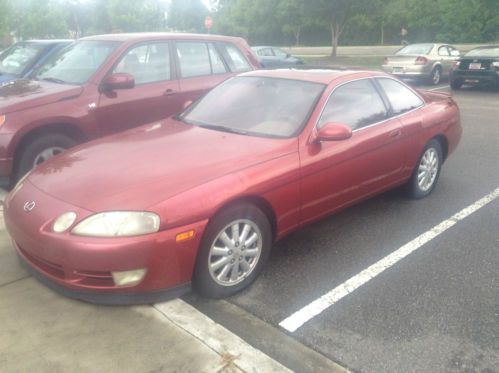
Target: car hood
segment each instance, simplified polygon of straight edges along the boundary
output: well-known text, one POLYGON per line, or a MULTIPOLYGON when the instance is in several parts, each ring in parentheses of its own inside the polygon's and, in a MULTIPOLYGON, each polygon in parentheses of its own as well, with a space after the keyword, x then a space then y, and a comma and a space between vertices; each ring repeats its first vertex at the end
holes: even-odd
POLYGON ((78 86, 61 84, 23 79, 20 79, 5 83, 0 86, 0 113, 6 114, 38 106, 45 105, 80 95, 82 91, 82 87, 78 86))
POLYGON ((116 135, 106 137, 70 150, 46 162, 35 169, 28 177, 28 181, 42 191, 70 204, 92 211, 119 210, 137 210, 147 208, 194 187, 239 170, 297 151, 297 139, 274 139, 241 135, 200 128, 169 119, 163 122, 144 126, 116 135))

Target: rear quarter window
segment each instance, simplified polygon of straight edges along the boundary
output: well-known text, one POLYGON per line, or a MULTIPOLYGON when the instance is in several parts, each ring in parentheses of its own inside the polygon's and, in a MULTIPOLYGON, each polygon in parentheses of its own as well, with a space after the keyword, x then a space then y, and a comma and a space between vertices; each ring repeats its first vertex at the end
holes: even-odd
POLYGON ((408 88, 401 83, 395 80, 387 78, 378 78, 377 81, 385 93, 389 101, 392 108, 392 115, 399 115, 406 112, 422 106, 424 103, 421 98, 408 88))

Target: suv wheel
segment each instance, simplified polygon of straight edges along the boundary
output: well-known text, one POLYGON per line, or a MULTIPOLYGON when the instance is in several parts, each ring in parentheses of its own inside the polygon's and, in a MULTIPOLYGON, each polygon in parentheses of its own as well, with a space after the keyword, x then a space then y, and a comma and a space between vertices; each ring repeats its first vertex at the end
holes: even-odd
POLYGON ((18 161, 18 166, 14 181, 18 180, 33 168, 56 155, 63 152, 66 149, 76 145, 77 143, 74 139, 66 135, 58 133, 52 133, 43 135, 28 142, 21 151, 18 161))

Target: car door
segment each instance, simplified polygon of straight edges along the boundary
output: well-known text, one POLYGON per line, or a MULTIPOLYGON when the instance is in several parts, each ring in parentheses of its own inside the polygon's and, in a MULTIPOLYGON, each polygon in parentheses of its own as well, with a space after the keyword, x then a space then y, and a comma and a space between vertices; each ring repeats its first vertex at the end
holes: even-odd
POLYGON ((404 160, 404 149, 401 140, 401 123, 396 117, 389 118, 389 109, 370 77, 345 83, 334 89, 326 103, 316 125, 317 130, 329 122, 347 124, 352 130, 352 137, 341 141, 324 141, 317 144, 306 140, 300 142, 301 177, 302 183, 302 222, 312 221, 322 215, 329 213, 368 195, 373 194, 400 181, 404 160))
POLYGON ((184 102, 197 100, 199 98, 209 90, 235 74, 231 70, 227 60, 223 58, 221 50, 212 42, 189 40, 175 41, 175 55, 177 62, 177 73, 180 78, 180 99, 184 102))
POLYGON ((155 41, 135 45, 127 50, 108 74, 121 73, 127 73, 133 76, 135 80, 135 87, 130 89, 123 89, 111 91, 102 91, 95 112, 96 117, 102 134, 108 134, 117 132, 163 119, 181 110, 183 102, 179 94, 179 82, 173 72, 169 41, 155 41))
POLYGON ((450 54, 449 50, 448 50, 447 46, 440 46, 438 50, 438 54, 441 62, 442 68, 442 72, 443 76, 448 76, 451 67, 454 59, 450 54))

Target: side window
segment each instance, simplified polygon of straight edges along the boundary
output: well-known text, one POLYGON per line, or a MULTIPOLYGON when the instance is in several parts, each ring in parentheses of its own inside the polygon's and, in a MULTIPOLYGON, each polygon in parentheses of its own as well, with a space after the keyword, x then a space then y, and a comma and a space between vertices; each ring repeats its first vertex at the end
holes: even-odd
POLYGON ((438 50, 438 55, 441 56, 449 56, 449 52, 446 46, 441 46, 438 50))
POLYGON ((223 55, 227 62, 232 72, 243 72, 253 70, 244 56, 238 48, 231 44, 227 43, 221 43, 220 45, 223 51, 223 55))
POLYGON ((211 74, 211 70, 210 57, 207 44, 202 42, 177 42, 176 45, 177 53, 180 65, 181 77, 185 78, 198 76, 209 75, 211 74))
POLYGON ((213 74, 225 73, 227 70, 222 59, 220 55, 213 44, 211 42, 208 46, 211 63, 212 71, 213 74))
POLYGON ((168 43, 163 42, 159 43, 152 43, 140 45, 129 50, 123 57, 113 71, 113 73, 126 73, 130 74, 134 77, 136 84, 140 84, 163 81, 171 79, 170 56, 168 43))
POLYGON ((277 48, 273 48, 275 56, 283 59, 287 57, 287 54, 283 51, 277 48))
POLYGON ((423 101, 412 91, 401 83, 392 79, 384 78, 380 78, 376 81, 378 81, 384 91, 390 102, 394 115, 398 115, 423 105, 423 101))
POLYGON ((458 57, 460 56, 460 52, 456 49, 452 47, 448 47, 451 56, 458 57))
POLYGON ((257 53, 259 56, 263 56, 267 57, 270 56, 274 56, 274 54, 271 48, 263 48, 259 50, 258 49, 257 53))
POLYGON ((329 122, 334 122, 346 124, 355 130, 386 119, 387 115, 386 108, 381 98, 373 85, 369 79, 364 79, 345 84, 334 90, 325 106, 324 110, 319 121, 319 128, 329 122))

